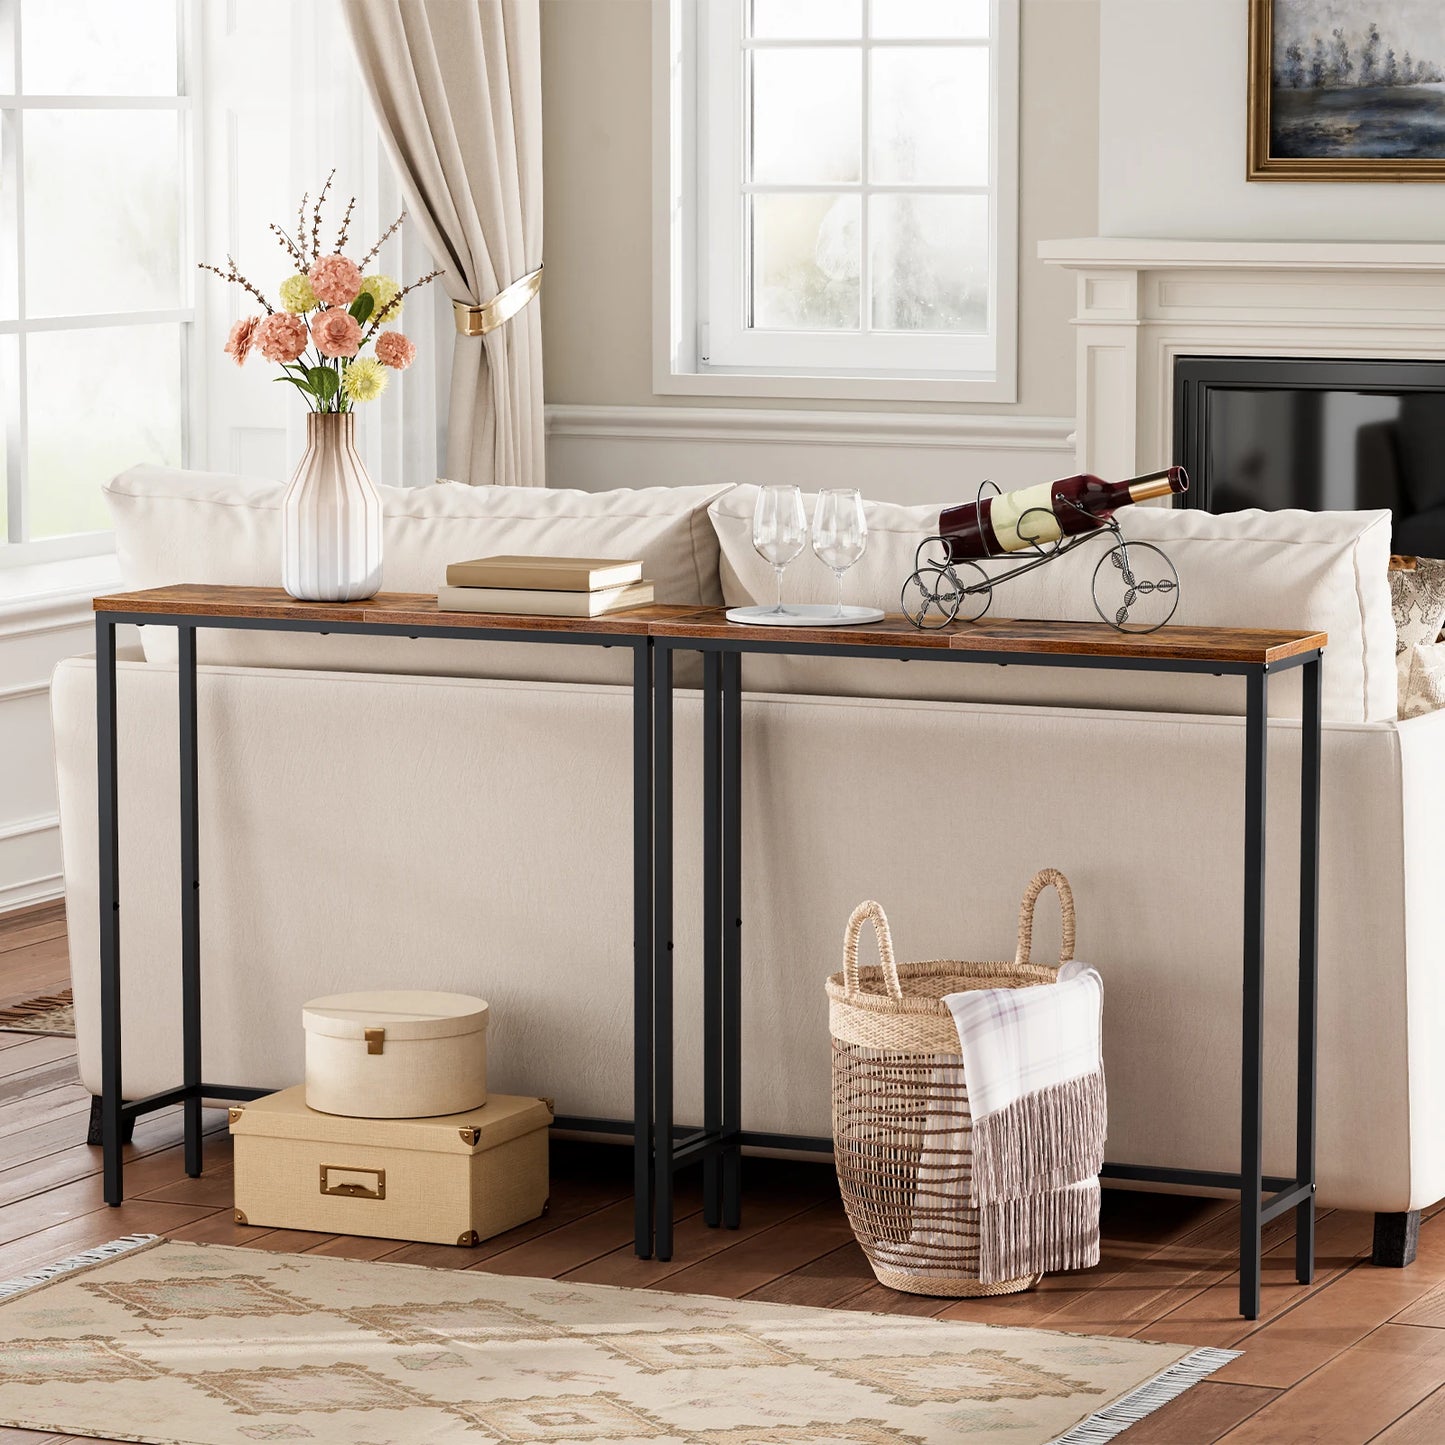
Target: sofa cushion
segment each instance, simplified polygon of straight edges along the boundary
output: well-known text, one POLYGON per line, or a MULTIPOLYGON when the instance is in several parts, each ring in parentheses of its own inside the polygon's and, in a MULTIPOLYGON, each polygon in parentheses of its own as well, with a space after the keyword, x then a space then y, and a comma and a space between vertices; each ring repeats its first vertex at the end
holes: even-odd
MULTIPOLYGON (((717 539, 704 510, 726 487, 667 487, 601 492, 464 485, 448 482, 422 489, 380 487, 384 509, 383 590, 434 593, 448 563, 491 554, 578 554, 640 558, 660 602, 699 606, 720 603, 717 539)), ((189 582, 280 586, 280 505, 285 485, 233 476, 142 466, 118 475, 104 488, 115 524, 122 581, 127 590, 189 582)), ((576 647, 203 629, 198 644, 201 661, 244 665, 546 680, 622 682, 630 679, 630 664, 622 652, 576 647)), ((173 662, 177 653, 174 629, 148 626, 141 632, 147 660, 173 662)))
MULTIPOLYGON (((1142 505, 1118 513, 1126 539, 1154 543, 1166 550, 1180 577, 1180 596, 1175 623, 1321 630, 1330 634, 1323 672, 1324 716, 1334 722, 1384 721, 1396 716, 1395 637, 1387 572, 1390 543, 1390 512, 1247 511, 1224 514, 1142 505)), ((1007 702, 1237 714, 1244 708, 1244 680, 1166 674, 925 662, 861 661, 750 654, 744 661, 744 685, 754 691, 1007 702)), ((917 546, 936 530, 939 507, 867 503, 870 532, 867 552, 845 578, 845 600, 898 612, 902 584, 914 569, 917 546)), ((1103 536, 1069 555, 998 587, 989 615, 1046 620, 1096 620, 1090 580, 1106 545, 1103 536)), ((772 602, 773 570, 751 547, 751 518, 758 488, 743 485, 714 500, 708 510, 720 541, 722 593, 728 606, 772 602)), ((808 550, 785 573, 785 598, 801 602, 830 602, 835 595, 832 574, 808 550)), ((1300 714, 1299 673, 1291 669, 1272 684, 1269 697, 1272 716, 1300 714)), ((984 564, 992 574, 1009 571, 1018 561, 984 564)))

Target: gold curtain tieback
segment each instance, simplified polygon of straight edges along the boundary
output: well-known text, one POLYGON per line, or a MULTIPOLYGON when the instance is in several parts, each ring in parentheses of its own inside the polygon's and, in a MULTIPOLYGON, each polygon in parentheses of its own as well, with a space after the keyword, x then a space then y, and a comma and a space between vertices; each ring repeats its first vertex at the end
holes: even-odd
POLYGON ((536 269, 506 287, 485 304, 473 305, 453 301, 456 330, 463 336, 483 336, 499 328, 525 307, 539 293, 544 266, 539 265, 536 269))

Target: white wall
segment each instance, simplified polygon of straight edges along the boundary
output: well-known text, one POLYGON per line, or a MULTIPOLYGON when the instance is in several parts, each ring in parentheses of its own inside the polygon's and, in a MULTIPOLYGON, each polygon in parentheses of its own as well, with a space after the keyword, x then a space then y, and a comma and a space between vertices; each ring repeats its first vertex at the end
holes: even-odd
POLYGON ((829 415, 860 414, 861 404, 746 401, 654 396, 651 386, 651 0, 542 0, 546 281, 542 293, 545 391, 553 413, 548 459, 551 486, 673 482, 723 475, 736 480, 779 480, 802 468, 815 475, 846 475, 879 498, 970 493, 983 475, 1013 486, 1055 475, 1062 452, 1054 442, 1073 413, 1072 278, 1037 262, 1037 241, 1097 230, 1097 0, 1023 0, 1021 12, 1020 402, 1006 407, 874 403, 890 416, 915 412, 960 419, 982 415, 1047 418, 1045 445, 1020 444, 1022 435, 959 430, 955 444, 913 438, 889 424, 889 438, 857 451, 847 441, 826 441, 829 415), (791 412, 800 426, 758 435, 759 411, 791 412), (596 407, 617 409, 600 422, 596 407))
POLYGON ((1099 33, 1099 170, 1098 231, 1100 235, 1199 239, 1438 240, 1445 238, 1445 213, 1438 184, 1246 182, 1247 50, 1248 0, 1102 0, 1099 33))

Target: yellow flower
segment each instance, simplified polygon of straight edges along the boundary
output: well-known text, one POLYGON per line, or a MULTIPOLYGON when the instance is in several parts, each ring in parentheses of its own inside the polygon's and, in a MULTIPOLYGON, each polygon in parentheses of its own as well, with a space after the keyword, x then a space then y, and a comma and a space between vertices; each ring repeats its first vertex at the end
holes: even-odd
POLYGON ((342 385, 344 393, 351 402, 365 402, 377 398, 385 389, 387 382, 386 372, 382 364, 373 358, 368 357, 352 361, 345 368, 342 385))
POLYGON ((295 314, 303 314, 315 308, 319 304, 308 275, 298 273, 282 282, 279 289, 282 305, 286 311, 295 314))
MULTIPOLYGON (((379 274, 362 277, 361 288, 362 293, 371 295, 374 303, 370 319, 375 321, 382 311, 399 293, 401 289, 397 282, 388 276, 379 274)), ((399 302, 386 315, 386 322, 394 322, 400 315, 404 304, 399 302)))

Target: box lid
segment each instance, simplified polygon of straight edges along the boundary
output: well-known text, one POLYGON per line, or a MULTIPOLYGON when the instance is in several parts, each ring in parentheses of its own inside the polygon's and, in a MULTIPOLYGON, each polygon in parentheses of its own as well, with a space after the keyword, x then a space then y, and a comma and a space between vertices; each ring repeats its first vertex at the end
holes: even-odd
POLYGON ((232 1135, 311 1140, 332 1144, 376 1147, 475 1155, 551 1124, 552 1110, 546 1101, 535 1098, 492 1094, 484 1107, 458 1114, 414 1119, 367 1119, 321 1113, 306 1107, 304 1084, 229 1109, 232 1135))
POLYGON ((383 1028, 388 1041, 430 1040, 483 1031, 487 1025, 488 1004, 480 998, 452 993, 395 990, 351 993, 314 999, 303 1005, 303 1024, 306 1032, 362 1042, 367 1029, 383 1028))

